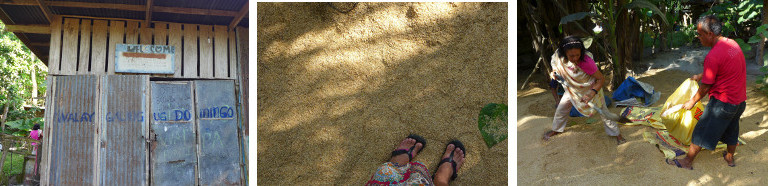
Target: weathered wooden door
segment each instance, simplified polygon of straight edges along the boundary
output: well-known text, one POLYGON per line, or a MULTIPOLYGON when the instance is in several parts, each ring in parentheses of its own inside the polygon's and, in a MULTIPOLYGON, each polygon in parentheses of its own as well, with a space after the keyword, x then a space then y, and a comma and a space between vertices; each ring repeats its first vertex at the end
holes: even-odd
POLYGON ((150 147, 151 168, 150 172, 151 176, 151 185, 197 185, 197 156, 195 115, 193 91, 193 82, 185 81, 170 81, 166 82, 158 81, 153 81, 151 84, 151 119, 150 136, 151 140, 150 147))
POLYGON ((237 120, 237 111, 235 103, 234 82, 231 80, 199 80, 195 82, 195 93, 198 113, 199 149, 199 171, 200 185, 241 185, 241 161, 238 137, 237 120))

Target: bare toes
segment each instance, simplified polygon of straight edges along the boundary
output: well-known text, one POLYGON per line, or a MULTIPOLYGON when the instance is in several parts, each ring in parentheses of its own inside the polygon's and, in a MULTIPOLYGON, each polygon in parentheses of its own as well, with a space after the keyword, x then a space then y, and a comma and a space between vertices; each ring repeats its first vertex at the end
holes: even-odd
POLYGON ((448 146, 447 144, 446 150, 443 156, 443 158, 448 158, 450 157, 450 153, 452 153, 454 149, 456 149, 454 145, 453 144, 449 144, 448 146))

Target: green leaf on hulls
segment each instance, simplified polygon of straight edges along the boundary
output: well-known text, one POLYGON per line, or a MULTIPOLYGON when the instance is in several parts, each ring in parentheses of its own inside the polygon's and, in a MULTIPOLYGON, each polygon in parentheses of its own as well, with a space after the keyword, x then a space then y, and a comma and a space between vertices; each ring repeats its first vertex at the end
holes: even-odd
POLYGON ((492 103, 486 105, 480 112, 478 116, 478 128, 489 149, 496 144, 506 139, 507 137, 507 106, 504 104, 498 104, 492 103))

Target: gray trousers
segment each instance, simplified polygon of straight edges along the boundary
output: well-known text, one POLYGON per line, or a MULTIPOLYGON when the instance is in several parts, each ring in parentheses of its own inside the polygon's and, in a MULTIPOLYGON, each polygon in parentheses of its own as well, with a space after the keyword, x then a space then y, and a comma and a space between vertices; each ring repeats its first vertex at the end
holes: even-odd
MULTIPOLYGON (((552 130, 556 132, 563 132, 567 123, 567 120, 569 116, 570 111, 573 106, 571 102, 571 96, 566 92, 561 99, 558 105, 554 116, 552 130)), ((604 123, 604 128, 606 132, 609 136, 618 136, 620 133, 618 124, 614 121, 608 120, 604 116, 600 115, 604 123)), ((592 98, 595 99, 603 99, 601 98, 592 98)))

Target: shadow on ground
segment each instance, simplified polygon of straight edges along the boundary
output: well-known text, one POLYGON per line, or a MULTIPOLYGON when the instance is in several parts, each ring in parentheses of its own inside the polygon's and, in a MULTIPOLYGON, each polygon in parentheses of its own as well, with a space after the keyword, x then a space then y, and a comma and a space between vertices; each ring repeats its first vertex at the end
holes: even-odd
POLYGON ((485 145, 477 129, 477 117, 480 110, 487 103, 507 103, 507 3, 360 3, 348 14, 337 13, 324 3, 258 3, 258 44, 257 131, 259 184, 274 185, 303 185, 310 184, 359 185, 366 182, 378 166, 386 161, 397 143, 410 133, 419 134, 428 140, 427 147, 414 159, 426 163, 430 170, 435 170, 446 143, 453 139, 462 140, 468 149, 467 159, 454 183, 465 185, 487 184, 502 185, 507 184, 507 141, 488 149, 485 145))

